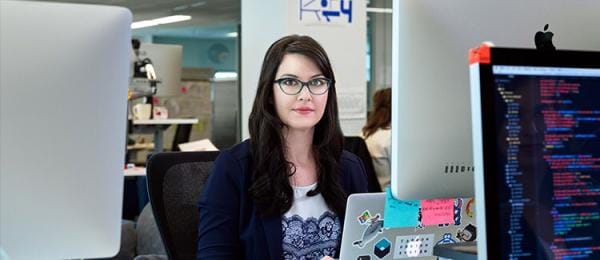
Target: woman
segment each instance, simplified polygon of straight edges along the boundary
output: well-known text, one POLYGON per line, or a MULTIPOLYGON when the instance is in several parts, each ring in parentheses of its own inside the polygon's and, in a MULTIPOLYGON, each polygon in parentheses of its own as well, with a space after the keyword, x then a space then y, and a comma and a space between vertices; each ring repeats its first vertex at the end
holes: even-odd
POLYGON ((293 35, 280 39, 271 45, 264 58, 258 85, 257 93, 249 120, 250 139, 220 153, 204 189, 199 205, 200 217, 197 259, 322 259, 338 254, 347 195, 367 191, 366 175, 361 161, 355 156, 342 150, 343 138, 338 119, 335 80, 329 59, 320 45, 310 37, 293 35))
POLYGON ((390 183, 390 173, 391 135, 391 88, 386 88, 376 91, 373 97, 374 109, 370 115, 366 124, 363 128, 363 135, 373 162, 374 168, 380 185, 383 191, 390 183))

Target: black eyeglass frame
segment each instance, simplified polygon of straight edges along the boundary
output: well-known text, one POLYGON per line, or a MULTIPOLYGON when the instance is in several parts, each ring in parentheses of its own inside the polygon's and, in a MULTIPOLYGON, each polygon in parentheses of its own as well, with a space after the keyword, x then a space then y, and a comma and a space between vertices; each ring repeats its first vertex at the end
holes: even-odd
POLYGON ((303 89, 304 87, 308 88, 309 92, 314 95, 322 95, 328 92, 329 89, 334 82, 335 81, 324 77, 321 77, 309 80, 310 81, 305 82, 295 78, 291 78, 285 77, 272 81, 277 84, 284 94, 291 95, 296 95, 300 93, 303 89), (281 82, 285 81, 286 80, 294 80, 300 83, 301 87, 299 89, 296 93, 289 93, 285 91, 281 84, 281 82), (313 80, 325 80, 327 85, 327 88, 321 93, 315 93, 309 85, 309 82, 313 80))

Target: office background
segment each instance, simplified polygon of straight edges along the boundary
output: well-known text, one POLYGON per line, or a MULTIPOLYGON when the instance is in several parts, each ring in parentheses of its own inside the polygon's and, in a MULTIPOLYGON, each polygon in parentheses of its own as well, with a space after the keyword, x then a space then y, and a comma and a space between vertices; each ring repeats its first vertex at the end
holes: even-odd
MULTIPOLYGON (((221 140, 217 146, 222 148, 243 139, 242 129, 246 120, 242 115, 241 82, 237 74, 240 69, 240 61, 243 51, 240 45, 244 37, 255 37, 251 35, 241 35, 243 5, 241 0, 213 1, 163 1, 148 3, 147 1, 131 0, 108 3, 95 0, 85 0, 83 1, 56 1, 99 4, 113 4, 127 7, 132 11, 134 21, 149 19, 170 15, 182 14, 191 15, 192 19, 181 22, 142 28, 132 30, 132 37, 138 39, 144 44, 162 44, 183 46, 181 60, 182 78, 186 75, 186 70, 200 69, 215 73, 223 72, 232 73, 216 80, 211 75, 182 79, 181 85, 189 90, 191 85, 195 86, 196 92, 211 93, 210 105, 212 109, 209 114, 183 114, 183 116, 199 117, 200 121, 193 128, 189 140, 211 138, 216 133, 215 139, 221 140), (230 122, 214 122, 214 113, 220 113, 230 122), (226 136, 217 136, 224 131, 230 133, 226 136), (231 127, 237 128, 234 132, 229 131, 231 127)), ((351 54, 363 56, 365 61, 364 72, 365 83, 359 85, 364 87, 366 91, 359 93, 359 97, 366 105, 366 111, 370 110, 372 94, 378 89, 391 86, 391 0, 372 0, 366 2, 367 9, 365 47, 364 54, 351 54)), ((177 127, 170 127, 164 132, 164 148, 170 150, 177 127)), ((183 98, 170 95, 161 97, 159 93, 159 102, 174 110, 174 100, 183 98)), ((152 136, 148 134, 135 136, 136 141, 151 142, 152 136)), ((261 57, 265 50, 247 50, 261 57)), ((354 130, 346 135, 356 135, 358 131, 354 130)), ((142 152, 137 158, 143 158, 147 155, 142 152)), ((183 110, 189 102, 182 102, 183 110)), ((185 96, 183 92, 176 95, 185 96)), ((169 115, 174 117, 177 112, 169 115)))

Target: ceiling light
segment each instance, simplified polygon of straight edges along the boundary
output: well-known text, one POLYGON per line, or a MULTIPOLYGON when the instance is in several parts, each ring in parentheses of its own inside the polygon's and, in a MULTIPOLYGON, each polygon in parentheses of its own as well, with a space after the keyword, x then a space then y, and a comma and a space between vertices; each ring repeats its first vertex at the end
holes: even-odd
POLYGON ((191 18, 191 16, 185 15, 176 15, 172 16, 169 16, 155 19, 151 20, 159 24, 164 24, 178 22, 188 20, 192 19, 191 18))
POLYGON ((136 29, 145 27, 154 26, 161 24, 165 24, 184 21, 192 19, 191 18, 191 16, 185 15, 173 15, 175 16, 170 16, 149 20, 145 20, 132 23, 131 26, 132 29, 136 29))
POLYGON ((136 29, 146 27, 154 26, 158 25, 157 23, 151 20, 142 20, 144 21, 133 22, 131 25, 131 29, 136 29))
POLYGON ((192 3, 190 6, 194 8, 197 7, 202 6, 206 4, 206 1, 198 1, 200 2, 192 3))
POLYGON ((177 12, 182 11, 188 8, 190 6, 186 5, 180 5, 182 6, 177 6, 173 8, 173 11, 177 12))
POLYGON ((236 37, 238 36, 238 33, 236 32, 230 32, 226 34, 226 37, 233 37, 231 38, 236 37))

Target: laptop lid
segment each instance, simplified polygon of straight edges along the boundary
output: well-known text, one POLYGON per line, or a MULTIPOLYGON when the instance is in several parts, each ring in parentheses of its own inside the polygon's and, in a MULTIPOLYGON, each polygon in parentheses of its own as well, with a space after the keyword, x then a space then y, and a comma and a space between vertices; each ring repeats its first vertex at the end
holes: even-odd
POLYGON ((476 218, 474 210, 474 200, 470 198, 457 198, 453 200, 453 211, 454 217, 452 223, 426 225, 422 218, 415 217, 414 221, 415 225, 398 228, 387 228, 384 224, 386 217, 385 213, 386 193, 369 193, 353 194, 348 197, 341 244, 340 259, 357 259, 361 260, 380 259, 386 260, 410 258, 425 259, 438 259, 433 253, 435 245, 472 241, 476 240, 476 218))
POLYGON ((531 259, 546 259, 570 257, 600 258, 600 52, 580 51, 541 51, 526 49, 492 48, 483 46, 471 52, 471 87, 473 132, 478 232, 478 259, 527 257, 531 259))

